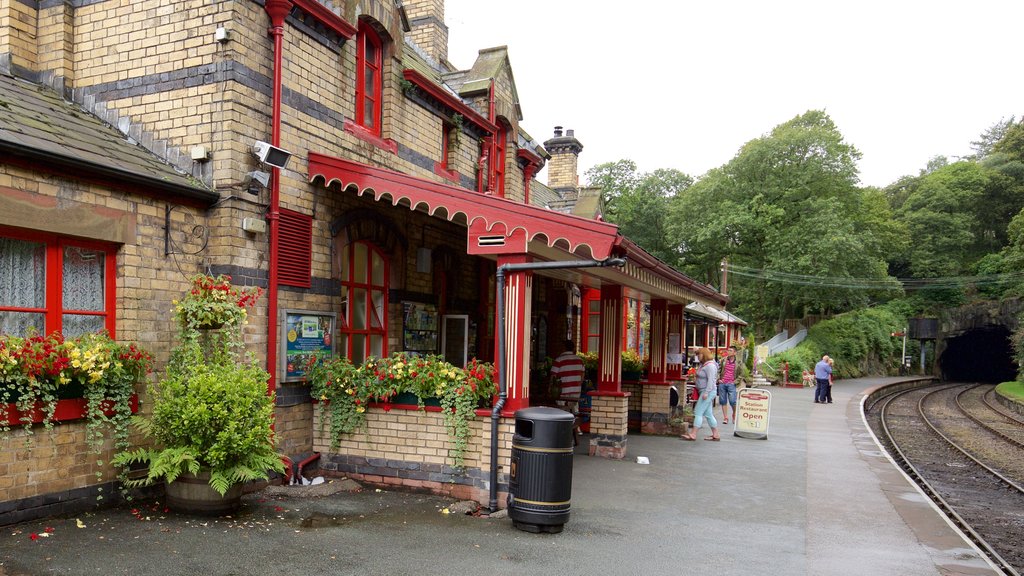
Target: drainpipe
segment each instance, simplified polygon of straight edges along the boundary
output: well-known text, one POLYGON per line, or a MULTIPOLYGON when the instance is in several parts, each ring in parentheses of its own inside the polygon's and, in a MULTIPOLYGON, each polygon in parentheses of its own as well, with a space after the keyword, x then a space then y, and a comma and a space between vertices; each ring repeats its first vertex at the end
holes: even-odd
POLYGON ((499 418, 507 397, 507 382, 505 328, 506 320, 505 293, 505 272, 598 267, 621 267, 625 265, 625 258, 609 258, 603 261, 587 260, 575 261, 505 264, 497 267, 496 282, 498 313, 498 324, 496 328, 498 332, 498 363, 499 391, 498 400, 493 407, 491 417, 490 474, 489 509, 491 513, 498 511, 497 493, 498 477, 498 444, 499 418))
POLYGON ((303 469, 305 466, 319 459, 321 455, 319 452, 314 452, 313 454, 305 459, 298 463, 297 468, 297 477, 301 483, 303 469))
MULTIPOLYGON (((501 130, 499 126, 497 131, 493 134, 490 143, 488 170, 488 181, 487 190, 490 195, 496 193, 494 179, 495 176, 497 144, 496 139, 501 130)), ((489 111, 488 120, 496 126, 494 80, 491 79, 489 87, 489 111)))
MULTIPOLYGON (((269 225, 268 293, 267 366, 270 377, 268 381, 268 395, 273 395, 276 387, 277 351, 278 279, 279 237, 280 169, 272 166, 271 199, 266 218, 269 225)), ((264 7, 270 18, 272 26, 268 29, 268 33, 273 39, 274 47, 271 138, 271 145, 280 148, 282 95, 282 67, 284 20, 291 11, 293 5, 290 0, 266 0, 264 7)))

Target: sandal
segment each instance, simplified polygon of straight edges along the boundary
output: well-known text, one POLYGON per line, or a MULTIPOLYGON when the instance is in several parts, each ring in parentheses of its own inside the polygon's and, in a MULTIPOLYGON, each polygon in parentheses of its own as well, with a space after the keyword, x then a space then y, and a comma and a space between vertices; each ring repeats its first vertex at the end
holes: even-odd
POLYGON ((723 424, 728 424, 729 422, 728 418, 723 418, 723 424))
POLYGON ((694 441, 697 439, 684 435, 679 437, 681 438, 679 439, 686 441, 694 441))
POLYGON ((704 440, 707 441, 720 441, 720 437, 705 437, 704 440))

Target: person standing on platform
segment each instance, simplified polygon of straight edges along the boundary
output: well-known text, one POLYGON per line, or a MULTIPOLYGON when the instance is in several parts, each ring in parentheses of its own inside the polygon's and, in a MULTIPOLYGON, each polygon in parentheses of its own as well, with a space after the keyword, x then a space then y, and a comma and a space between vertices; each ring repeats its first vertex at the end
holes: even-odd
POLYGON ((739 376, 739 367, 736 357, 736 350, 735 346, 730 346, 727 350, 727 355, 722 364, 721 375, 717 390, 718 400, 722 413, 722 424, 728 424, 731 414, 735 422, 735 413, 737 401, 737 395, 736 382, 739 376))
POLYGON ((830 357, 827 355, 823 355, 821 360, 816 364, 814 369, 816 382, 815 399, 815 403, 826 403, 826 397, 831 376, 832 371, 832 367, 830 363, 830 357))
POLYGON ((552 376, 558 381, 560 388, 558 406, 574 415, 573 432, 574 446, 578 443, 577 436, 579 432, 579 406, 585 369, 582 359, 576 354, 574 341, 568 338, 564 343, 565 351, 554 360, 550 371, 552 376))
POLYGON ((698 350, 698 356, 702 364, 696 373, 696 389, 699 394, 694 411, 694 424, 692 434, 680 436, 683 440, 696 441, 697 432, 703 425, 703 420, 706 418, 711 429, 712 435, 704 439, 710 441, 720 441, 718 423, 713 414, 712 405, 717 393, 718 367, 712 352, 706 347, 698 350))
POLYGON ((832 394, 832 387, 834 380, 834 374, 832 370, 831 370, 834 366, 834 360, 829 356, 827 361, 829 365, 830 369, 828 382, 826 394, 826 400, 828 404, 833 403, 832 394))

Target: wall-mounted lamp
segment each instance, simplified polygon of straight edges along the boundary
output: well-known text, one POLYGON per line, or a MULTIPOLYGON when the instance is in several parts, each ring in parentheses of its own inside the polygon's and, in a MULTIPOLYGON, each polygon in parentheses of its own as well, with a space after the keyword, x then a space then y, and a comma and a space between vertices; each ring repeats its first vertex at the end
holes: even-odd
POLYGON ((253 152, 262 163, 282 169, 286 167, 288 161, 292 153, 262 141, 256 141, 253 146, 253 152))

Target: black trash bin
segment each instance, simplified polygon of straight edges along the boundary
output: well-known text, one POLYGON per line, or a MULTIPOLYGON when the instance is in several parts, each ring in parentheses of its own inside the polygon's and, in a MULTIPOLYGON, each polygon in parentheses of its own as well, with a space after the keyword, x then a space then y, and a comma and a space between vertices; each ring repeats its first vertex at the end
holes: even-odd
POLYGON ((512 442, 508 504, 508 513, 515 527, 524 531, 556 533, 561 532, 569 517, 572 475, 574 415, 555 408, 535 407, 518 410, 515 414, 515 431, 512 442))

